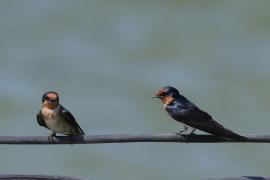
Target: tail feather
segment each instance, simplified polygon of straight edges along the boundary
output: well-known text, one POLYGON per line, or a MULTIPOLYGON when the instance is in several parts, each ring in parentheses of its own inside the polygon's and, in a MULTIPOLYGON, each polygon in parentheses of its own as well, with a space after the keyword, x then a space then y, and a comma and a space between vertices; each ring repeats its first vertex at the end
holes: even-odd
POLYGON ((198 129, 205 132, 218 136, 222 137, 227 138, 238 140, 247 141, 248 139, 249 138, 240 135, 224 127, 211 118, 207 118, 200 121, 189 121, 183 122, 186 124, 196 129, 198 129))
POLYGON ((224 127, 212 119, 211 119, 206 127, 201 128, 201 130, 202 130, 209 133, 214 135, 223 137, 228 138, 239 140, 246 140, 244 141, 248 140, 247 137, 245 137, 234 132, 224 127))
POLYGON ((222 129, 218 129, 206 131, 207 132, 214 135, 223 137, 237 140, 244 140, 244 141, 248 140, 247 137, 240 135, 228 129, 223 127, 222 129))

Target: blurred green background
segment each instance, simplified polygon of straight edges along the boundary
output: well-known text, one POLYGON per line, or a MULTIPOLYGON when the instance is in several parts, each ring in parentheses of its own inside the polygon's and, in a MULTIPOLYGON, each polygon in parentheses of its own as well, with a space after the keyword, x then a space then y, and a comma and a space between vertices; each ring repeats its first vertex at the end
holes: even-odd
MULTIPOLYGON (((164 111, 161 102, 150 98, 160 87, 167 85, 174 86, 202 109, 210 113, 218 122, 239 133, 269 133, 270 97, 270 20, 269 1, 236 0, 148 1, 67 1, 2 0, 0 4, 0 119, 0 135, 42 135, 47 136, 50 132, 36 123, 35 116, 40 107, 42 94, 49 90, 59 91, 61 103, 74 114, 86 134, 149 133, 163 133, 176 132, 182 128, 181 124, 172 120, 164 111)), ((187 144, 165 143, 127 143, 119 144, 42 146, 38 145, 0 145, 0 173, 57 174, 92 178, 98 180, 114 180, 125 179, 132 180, 197 179, 220 176, 261 175, 269 175, 269 156, 270 146, 266 144, 187 144)))

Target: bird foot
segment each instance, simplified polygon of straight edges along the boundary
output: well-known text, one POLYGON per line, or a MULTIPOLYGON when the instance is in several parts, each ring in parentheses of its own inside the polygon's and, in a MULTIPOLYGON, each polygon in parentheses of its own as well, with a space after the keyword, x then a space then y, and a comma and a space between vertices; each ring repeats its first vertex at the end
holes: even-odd
POLYGON ((178 135, 181 135, 185 132, 187 131, 185 130, 181 130, 175 133, 178 135))
POLYGON ((189 135, 192 136, 196 135, 195 131, 197 130, 195 129, 193 129, 190 133, 189 135))
POLYGON ((48 140, 51 142, 53 142, 53 139, 56 135, 56 133, 52 133, 48 136, 48 140))
POLYGON ((187 144, 188 142, 188 138, 186 136, 185 137, 183 133, 187 130, 182 130, 177 132, 176 131, 176 135, 177 135, 179 139, 183 139, 183 137, 187 144))

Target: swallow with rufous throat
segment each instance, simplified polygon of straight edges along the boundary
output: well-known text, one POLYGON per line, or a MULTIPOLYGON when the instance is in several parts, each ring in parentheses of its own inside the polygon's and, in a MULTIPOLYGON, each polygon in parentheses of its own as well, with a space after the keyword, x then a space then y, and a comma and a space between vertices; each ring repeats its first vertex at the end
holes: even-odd
POLYGON ((220 137, 233 139, 238 140, 247 140, 247 138, 243 136, 239 135, 217 123, 209 114, 201 110, 194 104, 178 92, 177 88, 166 86, 161 89, 157 92, 153 98, 159 98, 162 102, 167 113, 175 120, 184 124, 184 130, 177 132, 180 134, 187 131, 189 126, 193 128, 190 134, 193 134, 196 129, 215 135, 220 137))
POLYGON ((80 135, 85 135, 83 131, 80 127, 78 123, 76 121, 73 115, 59 103, 59 96, 57 92, 50 91, 45 93, 42 98, 42 106, 40 111, 38 112, 37 117, 37 121, 39 125, 49 129, 52 131, 48 139, 52 141, 54 136, 58 133, 71 136, 80 135))

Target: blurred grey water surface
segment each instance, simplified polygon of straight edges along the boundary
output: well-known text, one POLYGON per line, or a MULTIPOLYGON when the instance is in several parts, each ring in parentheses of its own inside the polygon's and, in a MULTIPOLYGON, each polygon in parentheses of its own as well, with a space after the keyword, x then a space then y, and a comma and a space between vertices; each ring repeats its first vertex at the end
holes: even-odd
MULTIPOLYGON (((67 1, 2 0, 0 4, 0 116, 0 135, 49 135, 49 131, 37 125, 35 116, 40 106, 42 94, 49 90, 59 91, 62 104, 71 111, 87 134, 138 133, 162 133, 175 132, 182 128, 181 124, 171 120, 163 110, 161 102, 150 98, 161 86, 170 85, 177 87, 183 94, 225 126, 239 133, 269 133, 270 85, 270 20, 269 1, 233 0, 221 1, 148 1, 67 1)), ((212 177, 250 175, 257 176, 269 175, 270 144, 187 144, 165 143, 137 143, 133 144, 77 145, 42 146, 38 145, 19 146, 0 145, 0 173, 49 174, 67 175, 92 178, 98 180, 113 180, 126 179, 130 180, 197 179, 212 177)))

